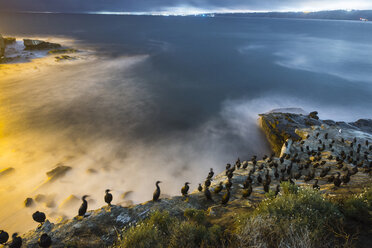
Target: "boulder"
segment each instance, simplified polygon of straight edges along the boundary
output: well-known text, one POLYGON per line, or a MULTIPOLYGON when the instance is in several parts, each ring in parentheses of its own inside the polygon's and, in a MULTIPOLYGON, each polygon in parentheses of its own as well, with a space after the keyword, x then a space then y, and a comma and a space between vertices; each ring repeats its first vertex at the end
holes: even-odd
POLYGON ((37 50, 52 49, 56 49, 61 47, 61 45, 56 43, 52 43, 40 40, 38 40, 24 39, 24 45, 26 50, 37 50))
POLYGON ((0 177, 2 177, 10 174, 14 172, 15 170, 14 168, 10 167, 3 169, 0 170, 0 177))
POLYGON ((3 38, 1 34, 0 35, 0 58, 4 57, 5 53, 5 43, 3 38))
POLYGON ((71 167, 60 164, 58 164, 57 167, 46 173, 48 177, 48 181, 52 181, 56 179, 64 176, 71 168, 71 167))
POLYGON ((10 45, 16 42, 16 38, 12 37, 4 37, 3 40, 4 38, 4 42, 5 46, 10 45))

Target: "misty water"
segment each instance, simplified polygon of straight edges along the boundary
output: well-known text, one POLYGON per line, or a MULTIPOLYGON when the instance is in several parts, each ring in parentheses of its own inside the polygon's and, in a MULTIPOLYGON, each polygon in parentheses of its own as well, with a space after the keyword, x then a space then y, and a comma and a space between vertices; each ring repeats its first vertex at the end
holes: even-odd
POLYGON ((220 173, 228 162, 232 162, 238 157, 244 160, 256 154, 261 156, 271 151, 257 125, 258 114, 280 107, 299 107, 307 111, 318 110, 320 118, 348 121, 372 117, 372 24, 364 22, 286 19, 174 17, 56 14, 10 14, 0 13, 0 33, 6 36, 44 38, 89 51, 80 61, 57 63, 35 62, 23 73, 10 72, 0 79, 0 170, 10 167, 15 168, 14 172, 0 178, 0 228, 12 231, 25 231, 38 225, 31 220, 31 215, 36 209, 45 211, 51 220, 56 221, 62 216, 76 216, 80 201, 67 207, 61 203, 72 194, 79 198, 85 194, 91 195, 89 210, 103 206, 104 189, 113 189, 114 204, 136 203, 151 199, 155 181, 162 180, 162 192, 167 195, 177 195, 185 181, 192 182, 191 188, 196 188, 198 183, 203 181, 211 167, 220 173), (65 177, 45 185, 46 172, 61 164, 72 167, 65 177), (46 200, 29 208, 23 208, 25 197, 34 197, 39 194, 46 194, 46 200), (121 193, 133 191, 122 200, 121 193))

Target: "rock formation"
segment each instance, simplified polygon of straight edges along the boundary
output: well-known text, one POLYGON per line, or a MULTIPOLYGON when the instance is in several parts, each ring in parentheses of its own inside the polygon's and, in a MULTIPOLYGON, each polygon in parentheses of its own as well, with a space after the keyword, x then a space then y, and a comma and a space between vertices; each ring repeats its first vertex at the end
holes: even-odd
POLYGON ((38 40, 24 39, 24 45, 26 50, 35 50, 52 49, 56 49, 61 47, 61 45, 56 43, 52 43, 40 40, 38 40))

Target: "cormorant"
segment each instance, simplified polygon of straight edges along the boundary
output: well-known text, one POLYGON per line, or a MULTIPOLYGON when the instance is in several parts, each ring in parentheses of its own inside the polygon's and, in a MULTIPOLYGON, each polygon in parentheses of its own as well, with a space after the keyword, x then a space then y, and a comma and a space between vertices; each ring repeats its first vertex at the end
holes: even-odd
POLYGON ((245 198, 249 197, 251 195, 252 191, 253 190, 251 185, 250 185, 245 189, 243 190, 242 197, 245 198))
POLYGON ((338 187, 340 187, 341 183, 340 175, 342 175, 338 172, 337 171, 338 176, 333 180, 335 181, 333 181, 335 186, 338 187))
POLYGON ((315 183, 313 185, 313 189, 320 190, 320 186, 318 184, 318 179, 315 179, 315 183))
POLYGON ((22 244, 22 238, 17 235, 19 234, 15 233, 12 236, 12 241, 9 245, 9 248, 21 248, 22 244))
POLYGON ((187 185, 191 183, 187 182, 186 182, 184 186, 182 187, 181 192, 183 196, 187 196, 189 188, 189 185, 187 185))
POLYGON ((160 190, 159 183, 161 183, 161 181, 157 181, 156 184, 156 188, 153 194, 153 199, 154 203, 156 200, 157 202, 160 196, 160 190))
POLYGON ((279 183, 276 187, 275 193, 276 197, 279 193, 280 191, 280 186, 279 183))
POLYGON ((214 168, 210 168, 210 173, 209 171, 208 178, 211 179, 212 179, 214 174, 213 169, 214 168))
POLYGON ((86 200, 86 199, 88 196, 89 195, 84 195, 82 198, 83 203, 81 205, 78 212, 78 215, 84 217, 85 214, 87 210, 88 204, 86 200))
POLYGON ((208 187, 205 187, 204 192, 205 197, 206 195, 207 200, 212 200, 213 201, 211 194, 211 192, 210 192, 208 187))
POLYGON ((223 182, 220 182, 218 186, 215 187, 214 192, 215 193, 217 194, 222 191, 223 187, 223 182))
POLYGON ((6 232, 2 230, 0 230, 0 244, 4 244, 8 241, 9 237, 9 234, 6 232))
POLYGON ((223 205, 227 204, 229 200, 230 196, 230 192, 229 188, 227 188, 227 192, 223 195, 221 202, 223 205))
POLYGON ((232 182, 229 178, 228 181, 225 185, 226 189, 230 189, 232 186, 232 182))
POLYGON ((334 175, 332 175, 328 177, 327 182, 331 183, 332 182, 333 182, 335 178, 334 175))
POLYGON ((358 168, 357 167, 353 167, 351 173, 349 174, 354 175, 358 172, 358 168))
POLYGON ((265 181, 263 184, 263 186, 264 192, 268 193, 270 188, 268 183, 265 181))
POLYGON ((345 184, 347 184, 350 180, 350 171, 348 170, 346 175, 344 175, 341 177, 341 181, 345 184))
POLYGON ((38 245, 43 248, 47 248, 51 246, 52 242, 51 237, 50 237, 45 233, 43 233, 38 240, 38 245))
POLYGON ((231 168, 231 164, 229 163, 227 163, 226 167, 226 171, 227 171, 231 168))
POLYGON ((262 178, 260 174, 257 176, 257 181, 260 185, 262 182, 262 178))
POLYGON ((201 192, 202 192, 203 188, 199 182, 198 191, 201 192))
POLYGON ((110 189, 106 189, 105 194, 106 192, 104 199, 104 201, 109 205, 107 206, 111 206, 111 203, 113 199, 113 197, 111 193, 108 192, 112 191, 110 189))
POLYGON ((206 186, 204 187, 209 187, 211 184, 211 182, 209 178, 207 178, 204 184, 206 186))
POLYGON ((244 161, 242 165, 242 168, 245 169, 248 167, 248 162, 246 161, 244 161))
POLYGON ((41 226, 45 221, 46 217, 45 213, 37 211, 34 213, 33 213, 32 217, 34 221, 38 222, 41 226))

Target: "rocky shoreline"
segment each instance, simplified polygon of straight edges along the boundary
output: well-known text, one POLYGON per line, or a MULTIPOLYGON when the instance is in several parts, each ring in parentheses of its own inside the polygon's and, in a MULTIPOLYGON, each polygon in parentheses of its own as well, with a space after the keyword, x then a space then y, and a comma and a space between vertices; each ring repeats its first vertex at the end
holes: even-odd
POLYGON ((261 159, 255 157, 240 161, 240 159, 228 166, 226 171, 211 178, 209 187, 211 192, 221 183, 224 187, 231 182, 229 203, 221 207, 221 202, 225 189, 219 194, 212 194, 212 200, 208 200, 205 195, 205 185, 209 182, 202 183, 203 191, 196 189, 186 197, 176 196, 168 198, 161 197, 160 201, 151 201, 128 207, 123 207, 118 205, 106 206, 96 210, 89 210, 84 217, 77 217, 55 223, 47 221, 37 228, 22 235, 23 247, 38 247, 38 240, 43 233, 47 233, 51 238, 54 247, 104 247, 113 246, 124 227, 135 225, 156 210, 164 210, 169 212, 171 216, 182 217, 185 210, 192 209, 205 210, 212 218, 222 218, 232 213, 243 212, 253 207, 265 197, 265 191, 275 192, 280 181, 290 181, 301 186, 319 186, 322 194, 333 197, 347 191, 351 192, 371 182, 372 152, 372 119, 363 119, 352 123, 338 122, 330 120, 320 120, 315 111, 309 114, 297 113, 293 110, 282 109, 259 115, 258 121, 273 149, 274 153, 261 159), (244 193, 246 182, 250 178, 253 191, 246 199, 241 197, 244 193), (271 183, 266 188, 261 181, 266 179, 269 174, 271 183), (342 182, 337 187, 335 178, 339 178, 342 182))
POLYGON ((18 41, 17 38, 11 37, 5 37, 0 34, 0 64, 11 63, 20 63, 31 60, 31 59, 51 55, 59 55, 55 57, 57 63, 63 60, 73 60, 78 57, 67 55, 68 54, 78 53, 78 50, 70 48, 64 47, 61 44, 49 42, 43 40, 29 39, 23 39, 22 41, 18 41))

